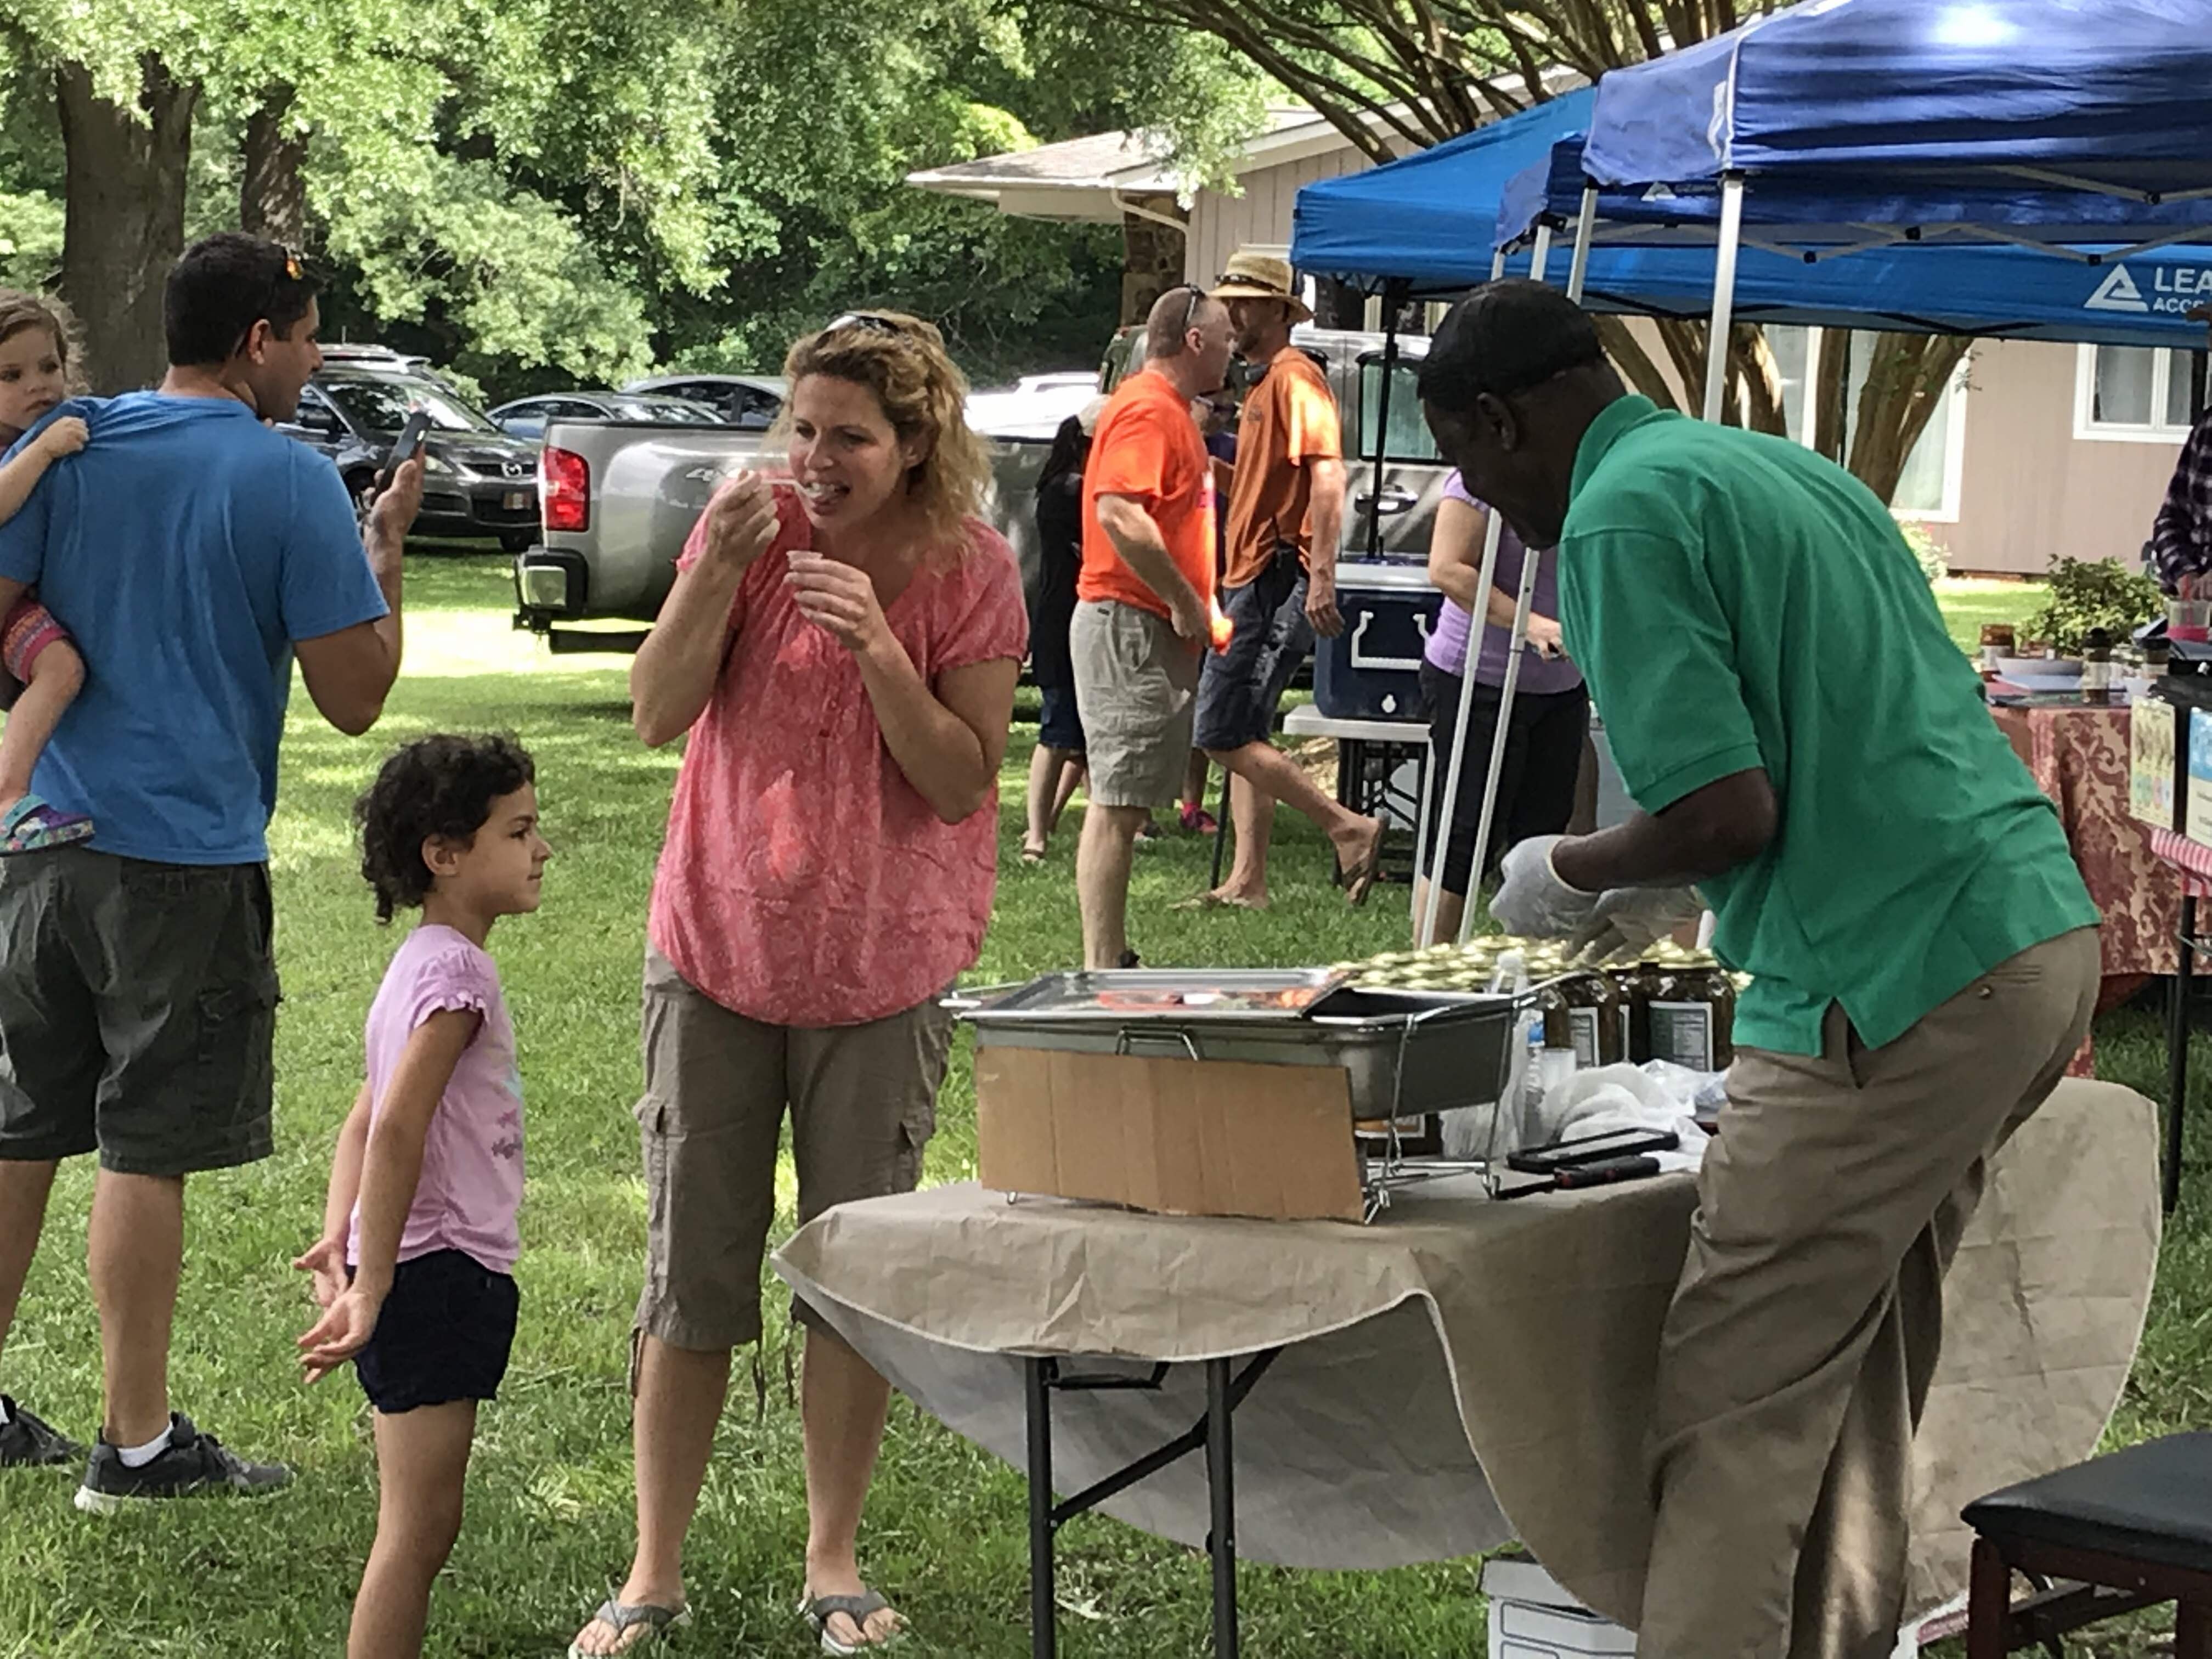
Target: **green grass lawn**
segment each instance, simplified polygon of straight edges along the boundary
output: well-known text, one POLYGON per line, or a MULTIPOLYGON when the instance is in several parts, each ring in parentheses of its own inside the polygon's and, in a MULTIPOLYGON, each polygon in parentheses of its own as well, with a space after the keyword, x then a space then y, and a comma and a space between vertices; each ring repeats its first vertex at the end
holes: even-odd
POLYGON ((1938 600, 1953 637, 1969 653, 1978 653, 1981 627, 1990 623, 2021 624, 2049 602, 2047 584, 1989 580, 1945 578, 1936 584, 1938 600))
MULTIPOLYGON (((279 1035, 278 1156, 258 1167, 195 1182, 173 1382, 179 1406, 241 1449, 297 1465, 297 1488, 265 1502, 189 1504, 98 1522, 69 1507, 72 1477, 35 1471, 0 1477, 0 1659, 297 1656, 337 1652, 374 1517, 367 1409, 347 1372, 308 1390, 295 1381, 292 1345, 310 1310, 288 1261, 317 1230, 330 1143, 360 1080, 361 1023, 396 935, 375 927, 347 829, 347 806, 393 741, 436 728, 512 728, 536 750, 547 832, 556 849, 543 911, 495 934, 521 1042, 532 1134, 521 1330, 503 1398, 483 1413, 465 1531, 434 1605, 431 1653, 473 1658, 555 1654, 625 1568, 632 1539, 624 1342, 641 1269, 644 1214, 631 1106, 638 1090, 636 994, 646 903, 676 758, 641 750, 628 728, 623 659, 546 657, 507 629, 503 560, 417 560, 410 568, 410 671, 376 733, 349 741, 321 726, 296 696, 273 842, 285 1002, 279 1035)), ((862 1551, 872 1574, 915 1620, 911 1654, 1013 1656, 1027 1653, 1024 1491, 1020 1477, 899 1402, 862 1551)), ((772 1296, 769 1339, 738 1375, 691 1544, 691 1594, 702 1620, 690 1651, 797 1658, 813 1650, 792 1616, 805 1532, 791 1337, 772 1296)), ((1291 814, 1277 830, 1277 908, 1263 916, 1171 910, 1205 882, 1208 844, 1171 836, 1139 854, 1132 936, 1152 962, 1253 964, 1319 963, 1401 944, 1406 890, 1386 886, 1358 914, 1329 885, 1325 844, 1291 814)), ((1369 1575, 1243 1571, 1247 1650, 1274 1659, 1418 1659, 1480 1652, 1485 1632, 1474 1563, 1369 1575)), ((1072 1659, 1148 1659, 1199 1651, 1209 1604, 1200 1558, 1092 1516, 1063 1534, 1064 1652, 1072 1659)), ((98 1410, 97 1334, 82 1261, 90 1170, 64 1173, 0 1381, 76 1435, 90 1435, 98 1410)), ((2169 1238, 2151 1329, 2117 1431, 2130 1439, 2208 1418, 2202 1292, 2212 1245, 2200 1190, 2169 1238)), ((1071 823, 1039 868, 1016 860, 1030 731, 1021 728, 1006 763, 1000 903, 978 976, 1013 979, 1079 960, 1071 823)), ((972 1174, 975 1121, 963 1038, 927 1163, 933 1182, 972 1174)), ((2155 1091, 2161 1054, 2153 1018, 2124 1012, 2100 1028, 2107 1074, 2155 1091)), ((2199 1159, 2212 1115, 2199 1101, 2199 1159)))

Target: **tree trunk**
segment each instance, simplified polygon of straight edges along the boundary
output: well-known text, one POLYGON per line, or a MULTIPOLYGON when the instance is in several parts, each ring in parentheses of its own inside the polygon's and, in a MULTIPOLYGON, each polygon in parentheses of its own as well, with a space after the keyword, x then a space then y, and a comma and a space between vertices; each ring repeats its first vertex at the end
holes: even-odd
POLYGON ((290 118, 295 94, 291 86, 278 84, 265 90, 261 104, 248 118, 243 143, 240 222, 242 229, 297 252, 304 248, 307 233, 307 204, 302 173, 307 146, 307 137, 290 118))
POLYGON ((166 276, 182 250, 186 182, 192 121, 199 88, 176 81, 157 57, 143 58, 141 89, 135 111, 100 98, 82 65, 65 64, 56 72, 58 112, 65 148, 66 200, 62 289, 85 331, 88 378, 94 392, 107 394, 155 384, 167 367, 161 302, 166 276))
POLYGON ((1729 402, 1732 410, 1744 410, 1744 425, 1757 432, 1786 436, 1788 428, 1779 372, 1763 329, 1756 325, 1735 325, 1730 330, 1729 402))
POLYGON ((1844 463, 1850 357, 1854 337, 1850 330, 1824 329, 1812 412, 1814 421, 1813 447, 1820 454, 1840 465, 1844 463))
POLYGON ((1868 377, 1861 393, 1849 454, 1850 469, 1887 504, 1891 503, 1912 448, 1926 428, 1943 391, 1973 342, 1964 337, 1882 333, 1874 338, 1868 377))
POLYGON ((1636 391, 1650 398, 1662 409, 1674 410, 1679 407, 1673 392, 1661 370, 1621 317, 1595 313, 1591 317, 1607 356, 1636 391))

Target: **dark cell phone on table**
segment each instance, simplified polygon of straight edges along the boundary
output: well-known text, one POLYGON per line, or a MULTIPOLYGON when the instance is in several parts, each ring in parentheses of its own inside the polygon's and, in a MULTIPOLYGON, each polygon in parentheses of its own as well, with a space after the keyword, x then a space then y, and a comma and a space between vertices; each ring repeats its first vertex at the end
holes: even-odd
POLYGON ((1571 1190, 1622 1182, 1658 1175, 1661 1169, 1656 1158, 1647 1154, 1610 1157, 1559 1170, 1553 1178, 1560 1190, 1571 1190))
POLYGON ((1510 1154, 1508 1166, 1516 1172, 1534 1175, 1549 1175, 1609 1159, 1679 1149, 1679 1135, 1669 1130, 1622 1129, 1554 1143, 1510 1154))

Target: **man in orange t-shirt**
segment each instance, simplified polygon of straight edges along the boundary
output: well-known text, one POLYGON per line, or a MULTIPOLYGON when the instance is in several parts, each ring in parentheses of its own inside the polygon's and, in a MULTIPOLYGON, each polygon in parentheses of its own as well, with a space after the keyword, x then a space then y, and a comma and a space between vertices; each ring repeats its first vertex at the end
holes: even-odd
POLYGON ((1191 400, 1221 388, 1231 349, 1227 309, 1193 286, 1163 295, 1148 319, 1144 368, 1124 380, 1098 418, 1085 476, 1082 561, 1069 639, 1079 709, 1086 736, 1089 805, 1078 848, 1077 872, 1086 966, 1095 969, 1135 965, 1125 936, 1127 894, 1135 841, 1154 807, 1175 801, 1189 758, 1194 701, 1213 588, 1216 527, 1211 464, 1190 412, 1191 400))
POLYGON ((1264 366, 1264 378, 1245 399, 1230 501, 1223 606, 1235 630, 1225 650, 1206 659, 1194 725, 1196 744, 1237 779, 1231 799, 1237 840, 1231 872, 1209 901, 1258 908, 1268 903, 1267 862, 1275 802, 1284 800, 1306 815, 1330 837, 1351 903, 1363 903, 1375 877, 1383 825, 1338 803, 1272 742, 1273 725, 1282 693, 1318 635, 1334 637, 1344 626, 1335 602, 1334 571, 1343 517, 1346 479, 1335 401, 1324 374, 1291 339, 1291 327, 1312 315, 1292 291, 1291 267, 1280 258, 1246 249, 1235 255, 1212 295, 1228 305, 1237 348, 1249 363, 1264 366))

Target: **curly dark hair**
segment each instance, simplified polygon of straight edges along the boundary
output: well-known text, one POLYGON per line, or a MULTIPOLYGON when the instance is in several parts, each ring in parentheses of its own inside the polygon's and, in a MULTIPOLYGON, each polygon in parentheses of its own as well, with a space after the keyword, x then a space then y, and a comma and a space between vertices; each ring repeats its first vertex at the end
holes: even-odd
POLYGON ((535 781, 534 761, 519 743, 508 736, 437 734, 410 742, 387 757, 371 787, 355 803, 354 817, 362 835, 362 873, 376 894, 378 921, 389 924, 398 908, 419 906, 434 879, 422 856, 422 842, 434 836, 466 842, 487 823, 493 801, 535 781))

